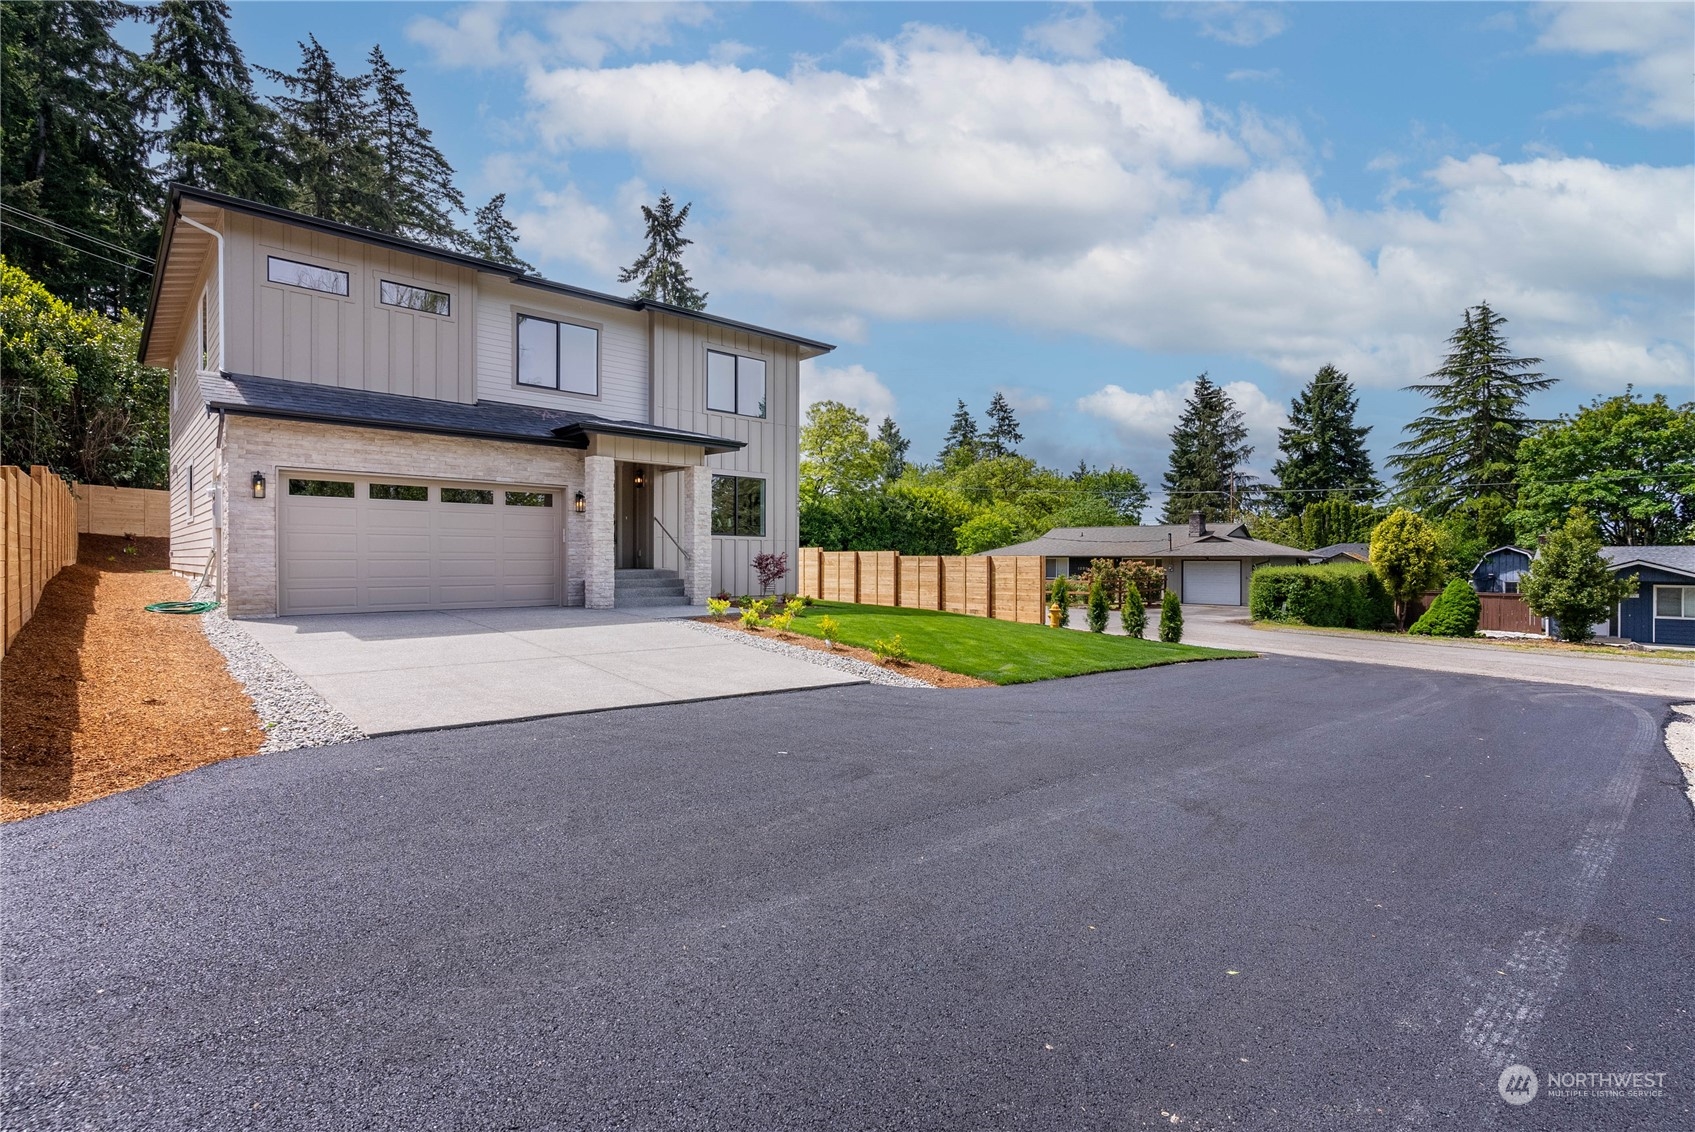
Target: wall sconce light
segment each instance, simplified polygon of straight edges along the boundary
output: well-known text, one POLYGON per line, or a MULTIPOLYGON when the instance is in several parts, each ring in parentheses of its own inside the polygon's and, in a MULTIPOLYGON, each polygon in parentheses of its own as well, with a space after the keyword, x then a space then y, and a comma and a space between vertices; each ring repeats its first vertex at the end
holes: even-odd
POLYGON ((263 473, 255 471, 252 476, 252 494, 255 499, 264 499, 266 496, 266 479, 263 473))
POLYGON ((645 485, 645 478, 642 470, 637 470, 634 476, 633 484, 636 489, 643 489, 645 485))
POLYGON ((585 512, 586 507, 584 494, 580 491, 575 494, 574 501, 574 508, 577 513, 581 514, 585 512))

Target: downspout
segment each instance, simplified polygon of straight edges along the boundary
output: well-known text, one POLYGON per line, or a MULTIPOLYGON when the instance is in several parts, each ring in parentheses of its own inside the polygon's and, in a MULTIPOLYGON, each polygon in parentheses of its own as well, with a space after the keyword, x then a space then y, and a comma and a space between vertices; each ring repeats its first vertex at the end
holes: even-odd
POLYGON ((225 242, 223 236, 216 230, 181 213, 179 204, 177 218, 183 222, 213 237, 217 245, 218 275, 218 332, 219 338, 218 369, 220 373, 226 371, 226 345, 225 328, 226 324, 225 301, 225 242))
MULTIPOLYGON (((226 570, 223 554, 223 461, 222 454, 225 413, 220 409, 217 441, 220 458, 214 465, 214 479, 211 491, 212 517, 213 565, 215 571, 214 592, 221 601, 225 599, 226 570)), ((226 373, 226 271, 225 240, 220 232, 182 213, 179 202, 176 211, 177 219, 211 236, 217 245, 218 307, 218 373, 226 373)))

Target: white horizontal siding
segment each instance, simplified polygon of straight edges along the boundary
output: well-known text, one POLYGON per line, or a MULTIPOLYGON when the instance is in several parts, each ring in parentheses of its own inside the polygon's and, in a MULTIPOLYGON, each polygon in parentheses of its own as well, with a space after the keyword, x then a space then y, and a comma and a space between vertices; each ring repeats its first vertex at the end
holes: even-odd
POLYGON ((648 422, 650 418, 647 315, 639 312, 559 296, 533 288, 517 286, 483 276, 479 289, 477 363, 478 399, 585 412, 611 419, 648 422), (519 311, 600 325, 600 395, 596 397, 516 385, 513 345, 516 316, 519 311))

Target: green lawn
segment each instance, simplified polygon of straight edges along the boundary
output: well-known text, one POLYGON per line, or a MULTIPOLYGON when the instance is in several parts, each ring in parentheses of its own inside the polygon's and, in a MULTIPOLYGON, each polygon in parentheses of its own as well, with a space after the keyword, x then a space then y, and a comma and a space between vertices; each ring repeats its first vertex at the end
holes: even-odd
MULTIPOLYGON (((869 649, 875 639, 900 635, 912 660, 1000 684, 1016 684, 1053 678, 1203 660, 1252 657, 1257 654, 1140 640, 925 610, 815 601, 791 626, 791 631, 821 638, 818 623, 825 614, 840 622, 840 643, 869 649)), ((1084 615, 1082 610, 1072 610, 1073 619, 1084 615)))

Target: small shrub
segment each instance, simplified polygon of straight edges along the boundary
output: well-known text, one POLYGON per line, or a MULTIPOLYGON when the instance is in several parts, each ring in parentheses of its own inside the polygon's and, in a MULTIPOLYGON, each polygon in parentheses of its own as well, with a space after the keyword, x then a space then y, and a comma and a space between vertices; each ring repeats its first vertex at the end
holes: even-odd
POLYGON ((804 606, 810 608, 814 602, 814 598, 809 595, 802 595, 799 600, 801 600, 804 606))
POLYGON ((740 618, 740 622, 743 627, 749 629, 756 629, 760 628, 761 614, 753 604, 743 608, 740 618))
POLYGON ((1161 641, 1170 644, 1180 643, 1183 629, 1183 620, 1180 601, 1176 592, 1167 590, 1162 599, 1159 637, 1161 641))
POLYGON ((1058 606, 1060 613, 1059 627, 1066 627, 1069 623, 1069 610, 1071 598, 1070 583, 1067 575, 1057 575, 1051 584, 1049 595, 1050 606, 1058 606))
POLYGON ((872 644, 872 652, 884 663, 904 661, 910 656, 900 634, 896 634, 888 639, 875 639, 872 644))
POLYGON ((707 600, 707 607, 711 616, 715 618, 722 618, 729 610, 731 603, 727 597, 714 597, 707 600))
POLYGON ((804 616, 804 611, 806 607, 806 603, 799 598, 792 598, 785 601, 783 608, 784 614, 791 618, 804 616))
POLYGON ((1410 634, 1446 637, 1475 637, 1481 611, 1480 603, 1470 583, 1462 579, 1454 579, 1448 583, 1431 605, 1408 630, 1410 634))
POLYGON ((1131 590, 1136 591, 1142 600, 1145 609, 1147 603, 1160 601, 1165 588, 1165 570, 1156 564, 1134 560, 1124 560, 1120 565, 1126 584, 1126 594, 1131 590))
POLYGON ((761 598, 751 602, 748 607, 755 613, 758 618, 762 619, 771 614, 773 608, 773 604, 771 600, 767 598, 761 598))
POLYGON ((1087 605, 1087 620, 1090 631, 1096 633, 1104 633, 1108 625, 1110 608, 1107 596, 1107 586, 1103 578, 1097 577, 1090 587, 1087 605))
POLYGON ((726 605, 734 603, 734 596, 728 590, 718 592, 713 596, 718 599, 725 601, 726 605))
POLYGON ((788 612, 773 615, 769 621, 770 627, 780 633, 784 633, 789 630, 794 616, 788 612))
POLYGON ((766 552, 756 555, 752 561, 760 584, 762 595, 768 593, 771 587, 786 576, 788 572, 787 554, 766 552))
POLYGON ((827 645, 833 648, 839 637, 840 626, 838 621, 832 617, 827 615, 820 618, 818 622, 818 628, 821 635, 827 645))
POLYGON ((1124 629, 1127 635, 1134 638, 1141 638, 1146 631, 1146 610, 1142 596, 1137 587, 1133 585, 1127 587, 1121 614, 1124 629))

